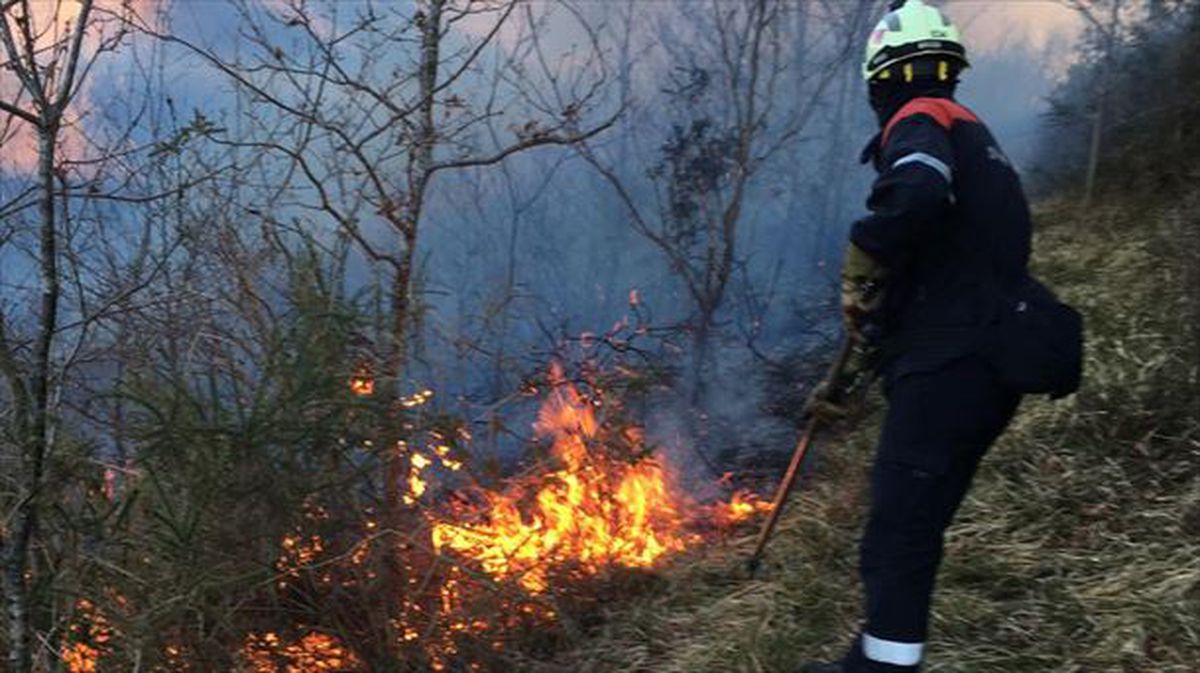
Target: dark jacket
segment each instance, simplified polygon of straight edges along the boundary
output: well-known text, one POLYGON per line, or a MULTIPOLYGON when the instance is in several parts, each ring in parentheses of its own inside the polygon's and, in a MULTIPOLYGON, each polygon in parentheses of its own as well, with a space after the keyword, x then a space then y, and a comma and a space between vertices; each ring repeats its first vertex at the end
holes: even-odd
POLYGON ((883 364, 891 366, 893 375, 934 368, 973 352, 977 327, 992 317, 996 308, 997 289, 1026 277, 1032 227, 1029 211, 1017 173, 986 126, 971 112, 950 98, 922 97, 907 101, 889 120, 867 151, 879 173, 867 203, 870 214, 852 224, 851 241, 889 268, 887 297, 881 318, 883 364))

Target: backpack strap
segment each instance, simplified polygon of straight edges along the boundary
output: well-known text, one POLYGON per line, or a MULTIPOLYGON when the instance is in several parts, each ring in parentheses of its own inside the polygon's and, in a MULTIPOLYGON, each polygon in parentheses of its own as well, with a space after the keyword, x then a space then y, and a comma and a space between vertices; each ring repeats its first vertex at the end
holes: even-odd
POLYGON ((897 124, 911 117, 922 114, 933 118, 937 123, 948 131, 952 128, 955 123, 962 121, 980 123, 979 118, 967 108, 949 99, 925 97, 914 99, 905 104, 888 122, 885 126, 881 137, 881 146, 886 144, 891 132, 897 124))

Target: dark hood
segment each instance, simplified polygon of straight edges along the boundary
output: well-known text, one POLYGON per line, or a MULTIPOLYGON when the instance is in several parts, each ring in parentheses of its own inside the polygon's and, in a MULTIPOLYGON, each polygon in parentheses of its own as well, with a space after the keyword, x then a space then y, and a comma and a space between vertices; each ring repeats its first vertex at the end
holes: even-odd
POLYGON ((875 112, 881 129, 906 103, 916 98, 941 98, 953 100, 957 82, 935 82, 917 82, 909 84, 902 84, 880 83, 870 85, 869 94, 870 104, 875 112))
MULTIPOLYGON (((957 82, 919 82, 907 84, 876 83, 869 86, 869 97, 870 103, 877 117, 881 131, 901 108, 910 101, 917 98, 941 98, 953 100, 957 82)), ((872 162, 878 153, 881 139, 880 134, 876 134, 863 149, 860 160, 864 164, 872 162)))

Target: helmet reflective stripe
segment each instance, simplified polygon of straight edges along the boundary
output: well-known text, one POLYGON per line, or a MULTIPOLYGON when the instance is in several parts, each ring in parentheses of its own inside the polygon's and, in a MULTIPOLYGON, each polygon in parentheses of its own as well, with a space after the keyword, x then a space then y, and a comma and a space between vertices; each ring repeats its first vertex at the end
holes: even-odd
POLYGON ((961 42, 959 31, 938 8, 925 4, 924 0, 908 0, 891 11, 878 23, 868 39, 863 67, 863 76, 868 82, 893 65, 921 56, 942 55, 968 65, 964 46, 961 42))

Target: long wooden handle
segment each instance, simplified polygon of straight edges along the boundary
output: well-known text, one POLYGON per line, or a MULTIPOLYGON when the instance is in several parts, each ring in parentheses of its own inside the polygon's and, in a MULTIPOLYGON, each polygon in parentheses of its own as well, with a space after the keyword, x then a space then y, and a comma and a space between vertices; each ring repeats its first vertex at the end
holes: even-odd
MULTIPOLYGON (((754 551, 747 563, 751 573, 757 569, 767 544, 782 513, 783 506, 794 486, 814 436, 820 425, 820 419, 814 416, 809 419, 805 429, 798 441, 785 474, 775 494, 770 512, 759 534, 754 551)), ((847 338, 843 343, 835 360, 831 366, 827 380, 834 384, 840 377, 851 354, 852 344, 847 338)))
POLYGON ((783 505, 794 486, 814 434, 818 427, 820 421, 816 418, 810 419, 804 432, 799 439, 795 450, 783 479, 775 494, 770 512, 759 534, 754 551, 748 562, 752 572, 756 570, 771 536, 782 512, 783 505))

